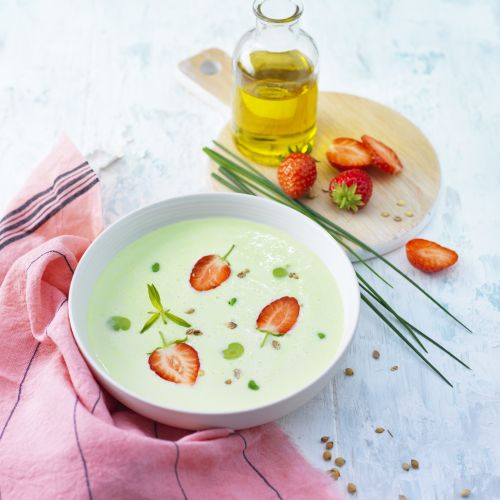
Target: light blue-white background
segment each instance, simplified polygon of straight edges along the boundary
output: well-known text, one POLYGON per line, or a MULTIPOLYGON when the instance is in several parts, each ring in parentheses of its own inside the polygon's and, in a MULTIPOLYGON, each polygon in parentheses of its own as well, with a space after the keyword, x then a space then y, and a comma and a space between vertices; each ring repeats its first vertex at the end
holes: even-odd
MULTIPOLYGON (((340 370, 327 389, 305 407, 279 422, 313 464, 326 469, 318 437, 326 433, 335 439, 334 456, 341 455, 346 459, 339 485, 343 490, 348 480, 358 484, 358 499, 397 499, 401 493, 409 499, 454 499, 465 486, 480 500, 500 498, 500 215, 500 0, 313 0, 306 0, 302 26, 314 36, 321 54, 320 87, 366 96, 396 108, 422 128, 436 148, 443 168, 444 192, 437 214, 422 235, 453 247, 461 254, 458 265, 442 274, 428 277, 410 267, 401 249, 389 257, 451 308, 475 330, 469 335, 437 311, 431 304, 376 263, 381 273, 397 285, 394 290, 380 289, 405 315, 463 357, 474 369, 470 373, 445 357, 433 353, 432 358, 453 382, 454 390, 446 386, 367 310, 363 309, 358 332, 344 363, 355 370, 355 375, 347 379, 340 370), (403 472, 399 464, 414 457, 420 461, 420 471, 403 472), (373 433, 378 425, 390 429, 394 437, 373 433), (370 358, 373 348, 382 352, 378 362, 370 358), (398 364, 396 373, 388 369, 398 364)), ((60 133, 65 130, 85 153, 98 149, 124 154, 123 159, 100 173, 107 223, 136 207, 167 197, 210 189, 205 161, 201 150, 225 123, 226 116, 183 87, 175 77, 176 62, 213 45, 230 52, 241 34, 253 24, 250 1, 218 0, 84 0, 0 0, 0 209, 4 208, 34 165, 47 152, 60 133)))

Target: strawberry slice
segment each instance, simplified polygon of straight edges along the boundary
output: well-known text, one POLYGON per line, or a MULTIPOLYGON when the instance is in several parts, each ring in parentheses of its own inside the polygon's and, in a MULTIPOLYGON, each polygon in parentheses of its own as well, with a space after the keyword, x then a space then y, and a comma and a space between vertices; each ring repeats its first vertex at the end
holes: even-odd
POLYGON ((218 255, 207 255, 199 259, 195 264, 191 272, 190 279, 190 283, 193 288, 198 291, 207 291, 216 288, 229 278, 231 271, 230 265, 227 261, 227 258, 236 245, 232 245, 229 251, 222 257, 218 255))
POLYGON ((331 165, 336 168, 341 170, 355 168, 362 168, 366 167, 372 163, 372 158, 370 153, 362 143, 352 138, 341 137, 333 140, 331 144, 329 145, 326 156, 331 165))
POLYGON ((151 369, 160 377, 168 381, 181 384, 193 385, 196 381, 200 366, 198 354, 194 348, 185 343, 175 343, 166 347, 157 349, 150 354, 148 362, 151 369))
POLYGON ((454 251, 429 240, 421 239, 414 239, 407 242, 406 247, 407 258, 413 266, 427 273, 432 273, 440 271, 451 266, 457 262, 459 255, 454 251))
POLYGON ((280 335, 287 333, 295 324, 299 316, 300 308, 298 301, 293 297, 285 296, 272 302, 263 308, 257 319, 256 323, 259 330, 264 331, 271 334, 280 335))
POLYGON ((403 166, 398 156, 391 148, 380 141, 368 135, 363 135, 361 139, 364 145, 371 155, 371 162, 380 169, 392 175, 397 175, 403 170, 403 166))

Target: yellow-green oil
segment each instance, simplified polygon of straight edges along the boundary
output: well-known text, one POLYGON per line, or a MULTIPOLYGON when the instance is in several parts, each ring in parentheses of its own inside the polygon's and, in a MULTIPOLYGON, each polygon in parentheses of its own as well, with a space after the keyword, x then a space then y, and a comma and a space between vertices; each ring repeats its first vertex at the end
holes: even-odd
POLYGON ((233 99, 233 132, 236 145, 243 154, 259 163, 270 165, 279 165, 281 156, 288 154, 288 147, 302 147, 313 142, 316 131, 317 85, 315 68, 309 59, 299 51, 293 50, 284 52, 255 51, 246 56, 250 61, 236 61, 235 74, 235 89, 233 99))

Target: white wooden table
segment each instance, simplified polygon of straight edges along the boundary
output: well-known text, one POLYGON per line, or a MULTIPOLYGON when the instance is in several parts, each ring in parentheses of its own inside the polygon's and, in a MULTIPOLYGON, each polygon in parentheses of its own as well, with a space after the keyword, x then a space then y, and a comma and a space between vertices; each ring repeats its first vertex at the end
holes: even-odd
MULTIPOLYGON (((444 192, 437 216, 423 234, 458 250, 461 259, 454 268, 437 276, 426 276, 410 268, 401 249, 389 257, 467 321, 475 331, 473 336, 455 326, 420 296, 376 264, 381 273, 399 285, 386 295, 408 316, 469 362, 475 371, 469 372, 443 356, 432 357, 456 385, 450 390, 367 310, 363 309, 358 331, 344 364, 354 369, 356 375, 346 378, 340 370, 327 388, 306 406, 279 422, 313 464, 326 469, 319 438, 327 433, 335 440, 334 456, 342 455, 346 460, 339 486, 344 490, 348 480, 357 484, 359 499, 397 499, 401 493, 409 499, 454 499, 465 486, 473 491, 472 499, 500 499, 500 277, 498 200, 500 193, 500 3, 496 0, 403 1, 377 0, 305 0, 304 27, 317 41, 321 56, 320 87, 367 96, 396 108, 420 126, 433 143, 439 155, 444 173, 444 192), (403 472, 400 465, 414 457, 421 463, 418 471, 403 472), (378 425, 390 430, 393 436, 373 433, 378 425), (377 362, 370 357, 373 348, 382 354, 377 362)), ((209 143, 228 118, 187 90, 174 78, 176 62, 213 45, 230 52, 240 35, 253 24, 250 1, 212 0, 163 1, 159 0, 84 0, 22 1, 0 0, 0 210, 21 185, 31 167, 45 154, 60 133, 65 130, 85 153, 97 148, 124 154, 123 159, 101 172, 106 222, 142 205, 170 196, 211 189, 202 148, 209 143)))

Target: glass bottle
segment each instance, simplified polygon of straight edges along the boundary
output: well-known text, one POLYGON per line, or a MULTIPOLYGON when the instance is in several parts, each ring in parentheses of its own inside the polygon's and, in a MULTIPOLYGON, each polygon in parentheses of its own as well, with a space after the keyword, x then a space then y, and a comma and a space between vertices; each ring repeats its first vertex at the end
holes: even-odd
POLYGON ((233 58, 233 134, 236 145, 241 153, 261 164, 278 165, 282 156, 287 154, 289 147, 303 147, 313 142, 316 131, 318 52, 313 39, 298 26, 303 9, 300 0, 255 0, 253 6, 257 26, 245 34, 236 46, 233 58))

